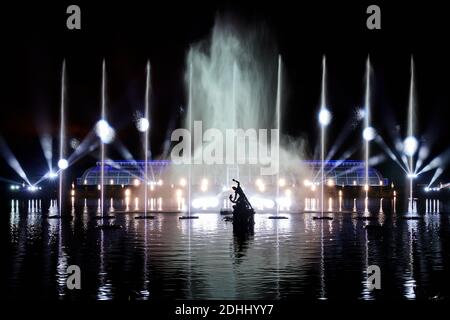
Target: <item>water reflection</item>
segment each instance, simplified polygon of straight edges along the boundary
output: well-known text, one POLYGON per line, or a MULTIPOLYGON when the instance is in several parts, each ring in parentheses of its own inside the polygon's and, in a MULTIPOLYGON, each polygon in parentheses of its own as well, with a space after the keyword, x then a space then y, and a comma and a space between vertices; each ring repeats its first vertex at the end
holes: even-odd
MULTIPOLYGON (((450 280, 444 271, 450 257, 448 250, 442 250, 450 245, 448 215, 438 213, 443 206, 437 199, 423 199, 414 204, 423 220, 400 220, 406 210, 397 215, 394 211, 395 200, 339 198, 328 199, 328 211, 332 212, 333 220, 312 220, 313 213, 286 213, 287 220, 268 220, 270 214, 260 213, 256 215, 254 228, 241 233, 217 213, 198 213, 198 220, 179 220, 180 214, 154 212, 155 220, 134 219, 139 213, 126 212, 130 199, 109 199, 109 209, 123 230, 96 230, 98 199, 71 199, 69 211, 74 215, 74 220, 45 218, 57 205, 56 200, 31 199, 27 200, 12 199, 8 202, 10 255, 6 257, 8 266, 7 289, 13 299, 38 293, 45 298, 56 299, 86 298, 91 299, 134 299, 175 298, 188 299, 215 298, 280 299, 294 297, 321 299, 388 299, 427 299, 431 297, 450 297, 445 284, 450 280), (82 293, 66 289, 67 267, 72 264, 80 265, 83 274, 82 293), (382 291, 370 291, 367 286, 367 268, 370 264, 380 266, 382 274, 382 291), (365 216, 364 209, 368 205, 369 220, 357 219, 365 216)), ((316 198, 304 198, 304 211, 313 211, 321 206, 316 198)), ((150 198, 148 207, 163 211, 163 199, 150 198)))

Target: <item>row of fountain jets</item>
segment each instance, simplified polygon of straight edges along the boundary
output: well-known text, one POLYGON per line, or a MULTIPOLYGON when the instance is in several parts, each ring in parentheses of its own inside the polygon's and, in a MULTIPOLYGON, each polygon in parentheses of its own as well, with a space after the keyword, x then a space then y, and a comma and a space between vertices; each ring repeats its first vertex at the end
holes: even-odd
MULTIPOLYGON (((114 130, 109 125, 107 120, 105 91, 106 93, 105 61, 103 61, 102 70, 101 117, 96 126, 96 132, 100 139, 101 166, 100 171, 100 210, 103 216, 105 212, 104 203, 104 177, 105 146, 114 134, 114 130)), ((58 163, 59 169, 59 205, 57 209, 60 215, 63 210, 62 206, 63 192, 64 170, 68 168, 69 163, 65 158, 65 145, 66 141, 65 130, 65 86, 66 64, 64 60, 62 70, 60 129, 60 159, 58 163)), ((365 109, 363 137, 364 138, 365 158, 365 181, 366 199, 368 190, 368 174, 369 170, 368 166, 370 151, 370 141, 375 138, 375 131, 371 126, 370 120, 371 102, 370 84, 371 72, 370 61, 368 57, 366 67, 365 109)), ((417 148, 417 141, 414 137, 414 132, 413 115, 414 111, 413 84, 413 63, 411 59, 411 89, 409 102, 408 131, 408 136, 404 142, 407 147, 406 154, 409 160, 408 165, 408 171, 411 175, 410 182, 410 207, 412 213, 413 210, 413 184, 412 173, 414 173, 414 154, 417 148)), ((321 158, 322 162, 321 175, 322 181, 325 181, 324 172, 325 153, 326 145, 325 139, 326 135, 326 128, 331 121, 331 113, 327 108, 328 104, 326 93, 326 60, 323 56, 322 67, 322 85, 320 107, 319 115, 318 119, 321 127, 321 158)), ((142 122, 144 137, 144 157, 145 155, 144 179, 147 180, 148 172, 147 162, 148 156, 149 130, 148 131, 149 115, 150 69, 150 64, 148 61, 146 70, 145 113, 142 122)), ((280 131, 281 85, 281 66, 282 68, 281 55, 278 58, 278 76, 276 110, 276 120, 278 128, 280 131)), ((188 107, 190 111, 192 104, 192 84, 192 64, 190 67, 188 107)), ((144 214, 147 215, 148 207, 148 189, 144 188, 145 192, 144 197, 144 214)), ((189 169, 188 198, 190 204, 191 174, 189 169)), ((324 199, 324 186, 322 182, 321 187, 321 199, 324 199)), ((324 201, 321 201, 321 205, 320 210, 323 216, 324 208, 324 201)), ((192 123, 191 114, 189 111, 189 122, 192 123)), ((190 216, 190 205, 188 205, 187 210, 190 216)), ((277 185, 277 195, 280 189, 277 185)))
MULTIPOLYGON (((425 213, 440 213, 440 202, 436 199, 425 199, 425 213)), ((42 199, 32 199, 27 202, 28 213, 42 213, 42 199)), ((305 198, 305 211, 316 211, 321 205, 320 198, 305 198)), ((162 211, 162 198, 150 198, 148 205, 151 211, 152 210, 162 211)), ((19 213, 20 207, 19 200, 11 200, 11 213, 19 213)), ((55 199, 50 200, 49 213, 56 213, 58 209, 57 200, 55 199)), ((329 197, 328 202, 328 212, 334 212, 333 199, 329 197)), ((113 198, 111 198, 108 210, 111 213, 115 211, 113 198)), ((134 198, 134 211, 139 211, 139 198, 134 198)), ((356 213, 358 211, 357 206, 357 199, 354 197, 352 211, 356 213)), ((413 201, 412 207, 408 210, 417 213, 417 201, 413 201)), ((125 211, 129 211, 131 203, 129 199, 125 199, 125 211)), ((339 197, 338 204, 338 211, 343 212, 342 201, 342 197, 339 197)), ((83 213, 87 213, 88 211, 87 199, 84 199, 83 213)), ((384 213, 383 208, 383 198, 381 198, 379 205, 379 213, 384 213)), ((99 198, 97 201, 97 213, 101 213, 101 202, 99 198)), ((396 200, 394 197, 393 202, 393 208, 395 213, 396 203, 395 205, 396 200)), ((72 197, 72 213, 75 209, 74 204, 74 200, 72 197)))

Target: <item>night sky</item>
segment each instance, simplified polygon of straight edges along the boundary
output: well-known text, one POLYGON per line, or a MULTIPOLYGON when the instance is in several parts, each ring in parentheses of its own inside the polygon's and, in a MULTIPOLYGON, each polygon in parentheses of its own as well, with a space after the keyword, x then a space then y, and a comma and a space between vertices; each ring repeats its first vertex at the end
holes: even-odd
MULTIPOLYGON (((450 134, 448 123, 450 103, 450 66, 449 62, 447 12, 442 5, 428 1, 398 2, 395 7, 378 1, 362 2, 339 1, 328 2, 314 1, 314 5, 290 1, 275 1, 263 4, 259 1, 243 2, 145 1, 146 5, 131 1, 114 4, 110 2, 75 1, 52 4, 40 1, 32 3, 2 4, 0 21, 1 44, 0 135, 5 139, 29 176, 34 180, 47 172, 47 166, 39 142, 39 132, 47 131, 57 138, 59 127, 60 77, 62 60, 67 59, 67 122, 69 138, 83 139, 100 117, 101 61, 107 59, 108 119, 117 130, 118 137, 136 158, 140 157, 140 137, 132 121, 135 110, 144 110, 145 64, 149 58, 152 68, 151 137, 152 153, 155 159, 159 156, 170 122, 180 125, 179 107, 187 104, 183 80, 186 57, 190 44, 209 37, 216 15, 226 16, 247 26, 266 27, 274 38, 283 57, 284 67, 283 134, 306 138, 312 156, 317 139, 318 128, 316 117, 319 104, 322 54, 327 55, 329 109, 334 115, 329 134, 331 142, 354 115, 354 111, 363 105, 365 60, 370 53, 373 70, 372 124, 390 144, 389 131, 399 130, 404 138, 406 130, 410 69, 410 55, 414 55, 418 104, 418 137, 432 147, 429 160, 449 148, 450 134), (382 30, 371 31, 366 29, 366 9, 369 4, 379 4, 382 11, 382 30), (66 30, 66 7, 77 3, 81 8, 82 29, 77 31, 66 30)), ((384 174, 402 183, 397 165, 390 160, 379 167, 384 174)), ((347 138, 338 155, 362 139, 360 126, 347 138)), ((17 175, 0 158, 0 177, 18 180, 17 175)), ((79 176, 84 168, 95 163, 95 158, 88 156, 75 165, 74 176, 79 176)), ((351 158, 360 160, 364 152, 362 147, 351 158)), ((54 140, 54 166, 57 159, 57 140, 54 140)), ((446 170, 441 180, 449 181, 450 170, 446 170)), ((371 152, 378 154, 382 151, 374 145, 371 152)), ((111 158, 120 159, 120 155, 112 152, 111 158)), ((426 184, 433 172, 423 178, 426 184)))

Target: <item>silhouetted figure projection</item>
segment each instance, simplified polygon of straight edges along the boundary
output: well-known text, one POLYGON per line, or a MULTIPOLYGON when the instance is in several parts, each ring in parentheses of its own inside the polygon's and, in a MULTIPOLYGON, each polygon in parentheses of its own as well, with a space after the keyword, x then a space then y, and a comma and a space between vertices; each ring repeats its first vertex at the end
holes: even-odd
POLYGON ((234 179, 232 180, 237 183, 237 186, 231 188, 235 191, 234 195, 230 195, 229 198, 232 203, 234 203, 233 208, 233 224, 234 230, 240 229, 244 230, 248 230, 249 228, 253 229, 254 221, 254 210, 251 205, 245 194, 240 186, 240 182, 234 179))

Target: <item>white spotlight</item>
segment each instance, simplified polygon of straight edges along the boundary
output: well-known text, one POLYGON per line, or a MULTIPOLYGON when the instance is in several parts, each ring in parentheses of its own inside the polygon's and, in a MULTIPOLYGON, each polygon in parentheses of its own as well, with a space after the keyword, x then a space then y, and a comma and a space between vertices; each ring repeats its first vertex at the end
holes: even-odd
POLYGON ((143 118, 143 117, 137 120, 136 126, 138 130, 138 131, 142 132, 146 132, 149 128, 149 122, 147 118, 143 118))
POLYGON ((409 179, 414 179, 418 177, 419 176, 415 173, 408 173, 407 176, 409 179))
POLYGON ((331 114, 328 109, 324 108, 322 108, 319 113, 318 117, 319 123, 323 126, 327 126, 331 121, 331 114))
POLYGON ((61 159, 58 161, 58 165, 59 169, 64 170, 68 168, 69 164, 67 160, 65 159, 61 159))
POLYGON ((52 180, 58 177, 58 174, 56 172, 50 171, 50 173, 49 171, 47 175, 48 177, 48 178, 52 180))
POLYGON ((413 156, 417 150, 418 146, 418 143, 417 139, 413 136, 408 136, 404 141, 403 145, 403 149, 404 153, 408 156, 413 156))
POLYGON ((97 122, 95 129, 96 135, 100 138, 103 143, 107 144, 111 143, 114 139, 115 135, 115 133, 114 129, 110 126, 108 122, 102 119, 97 122))
POLYGON ((367 141, 370 141, 374 139, 376 135, 376 132, 374 128, 372 127, 368 127, 363 130, 363 139, 367 141))

